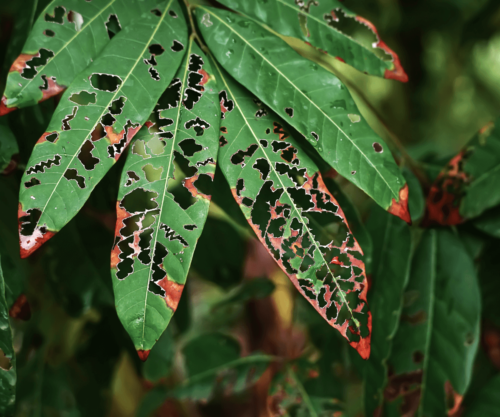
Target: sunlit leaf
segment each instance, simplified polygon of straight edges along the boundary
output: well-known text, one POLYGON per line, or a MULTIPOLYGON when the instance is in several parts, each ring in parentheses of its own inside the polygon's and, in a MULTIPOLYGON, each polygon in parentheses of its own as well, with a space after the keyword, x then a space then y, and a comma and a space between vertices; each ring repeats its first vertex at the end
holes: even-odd
POLYGON ((490 123, 483 127, 447 165, 441 172, 432 186, 427 199, 427 222, 431 224, 450 225, 460 224, 466 220, 478 216, 488 209, 500 204, 500 195, 497 191, 500 180, 500 119, 494 123, 490 123))
POLYGON ((155 9, 160 2, 156 0, 135 1, 119 0, 95 0, 91 1, 67 0, 53 0, 42 12, 35 23, 19 57, 15 60, 10 69, 6 88, 0 104, 0 116, 18 108, 29 106, 58 94, 71 84, 76 76, 95 59, 113 36, 142 14, 155 9))
POLYGON ((78 212, 96 185, 116 161, 132 138, 151 113, 158 99, 171 80, 184 55, 187 44, 186 23, 180 18, 181 12, 174 0, 163 4, 161 13, 149 13, 136 21, 116 35, 96 60, 78 76, 63 96, 47 129, 35 146, 21 183, 19 212, 21 253, 22 257, 28 256, 58 231, 78 212))
POLYGON ((410 218, 407 205, 408 187, 387 146, 374 132, 363 118, 346 88, 338 78, 318 65, 302 57, 283 41, 254 22, 223 10, 203 7, 197 7, 196 14, 200 29, 209 47, 221 65, 237 80, 280 116, 303 134, 325 160, 339 173, 364 191, 385 209, 410 223, 410 218))
POLYGON ((361 249, 350 231, 341 208, 325 186, 317 167, 277 120, 277 116, 227 75, 221 68, 217 66, 222 114, 219 163, 235 198, 256 235, 300 292, 332 326, 336 328, 364 358, 369 357, 371 318, 366 301, 367 285, 361 249))
POLYGON ((2 269, 0 264, 0 414, 5 417, 12 415, 15 402, 16 386, 16 359, 14 351, 12 331, 9 320, 9 309, 5 297, 5 284, 2 269))
POLYGON ((457 410, 470 382, 473 362, 479 343, 480 296, 473 263, 457 236, 449 230, 426 230, 413 258, 409 284, 404 295, 404 304, 399 328, 394 339, 389 365, 392 371, 384 395, 386 401, 384 405, 389 415, 411 415, 418 411, 419 415, 430 415, 443 416, 452 410, 457 410))
POLYGON ((377 30, 372 23, 350 11, 338 0, 325 1, 293 0, 274 0, 250 2, 243 0, 220 0, 222 4, 261 21, 282 35, 298 37, 344 62, 365 73, 406 82, 408 78, 396 53, 389 48, 386 43, 380 40, 377 30), (354 31, 362 29, 370 34, 371 45, 367 46, 350 36, 354 25, 354 31), (343 33, 344 29, 350 32, 343 33))
POLYGON ((364 369, 365 386, 365 411, 367 416, 372 416, 383 401, 383 390, 387 381, 387 361, 390 355, 393 339, 398 326, 402 307, 404 289, 408 281, 410 269, 411 241, 411 236, 409 228, 404 222, 374 206, 367 225, 373 240, 374 248, 374 261, 371 287, 369 294, 370 305, 373 316, 372 339, 372 353, 364 369))
POLYGON ((165 329, 177 307, 182 293, 197 241, 201 234, 207 216, 218 148, 219 111, 217 87, 207 59, 196 44, 191 39, 184 61, 170 85, 160 100, 154 114, 155 123, 149 122, 137 135, 131 146, 122 174, 117 206, 118 217, 115 232, 115 243, 111 257, 111 264, 115 296, 118 315, 142 357, 146 358, 149 351, 165 329))

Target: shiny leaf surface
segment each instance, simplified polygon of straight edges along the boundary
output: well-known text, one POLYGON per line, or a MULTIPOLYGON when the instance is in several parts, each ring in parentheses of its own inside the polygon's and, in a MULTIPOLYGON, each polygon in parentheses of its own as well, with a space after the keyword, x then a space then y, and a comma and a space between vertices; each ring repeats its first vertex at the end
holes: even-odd
POLYGON ((371 316, 366 301, 367 284, 361 249, 348 227, 343 211, 327 189, 316 166, 299 145, 283 128, 275 114, 228 76, 221 68, 217 65, 222 112, 219 163, 235 198, 256 235, 299 291, 330 324, 338 330, 360 354, 364 358, 369 357, 370 347, 371 316))
POLYGON ((161 98, 153 115, 154 122, 148 122, 136 136, 131 146, 121 177, 117 208, 118 217, 115 232, 115 243, 111 257, 112 276, 118 315, 141 355, 145 357, 167 326, 178 305, 191 263, 193 253, 207 217, 218 149, 219 111, 217 86, 207 59, 196 44, 191 40, 183 63, 166 91, 161 98))
POLYGON ((183 57, 187 44, 187 30, 185 22, 180 18, 182 12, 173 0, 163 4, 161 16, 150 13, 139 19, 116 35, 96 60, 78 76, 62 97, 47 129, 35 146, 21 184, 19 213, 21 253, 22 257, 28 256, 64 226, 80 209, 96 185, 113 165, 154 108, 156 102, 173 77, 183 57))
POLYGON ((35 23, 21 53, 11 66, 7 80, 7 85, 0 106, 0 116, 19 108, 35 104, 59 93, 71 84, 76 76, 96 58, 114 35, 142 14, 154 9, 159 1, 153 0, 138 1, 116 0, 95 0, 91 1, 67 0, 53 0, 42 12, 35 23))
POLYGON ((282 35, 300 38, 340 60, 365 73, 406 82, 408 78, 400 63, 399 57, 380 39, 376 28, 371 22, 347 9, 339 0, 321 1, 275 0, 249 2, 244 0, 223 0, 219 1, 226 6, 261 21, 282 35), (371 48, 366 46, 342 31, 342 26, 346 26, 358 23, 358 28, 363 27, 370 31, 374 41, 371 48))
POLYGON ((387 146, 373 131, 361 115, 347 89, 338 78, 318 65, 302 57, 282 40, 255 23, 227 11, 198 6, 196 13, 200 29, 208 45, 219 62, 235 79, 247 88, 269 107, 306 137, 319 153, 335 170, 364 191, 385 209, 409 222, 408 201, 408 187, 387 146))

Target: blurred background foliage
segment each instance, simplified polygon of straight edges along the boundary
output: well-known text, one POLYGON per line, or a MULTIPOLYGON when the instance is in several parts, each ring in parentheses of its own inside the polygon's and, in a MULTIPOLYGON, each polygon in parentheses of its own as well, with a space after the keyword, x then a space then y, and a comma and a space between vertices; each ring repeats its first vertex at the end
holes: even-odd
MULTIPOLYGON (((316 409, 329 416, 363 416, 363 362, 296 291, 256 239, 239 210, 220 171, 216 174, 216 185, 210 215, 196 251, 190 275, 174 320, 144 363, 140 361, 131 342, 116 316, 109 272, 109 249, 112 245, 117 188, 124 157, 101 182, 80 214, 42 249, 26 260, 19 260, 17 240, 17 197, 21 175, 34 143, 44 131, 58 99, 11 113, 2 123, 8 123, 18 142, 17 168, 0 177, 0 252, 8 305, 15 303, 11 311, 17 372, 17 416, 266 416, 271 415, 310 416, 316 409), (20 287, 25 297, 11 299, 20 287)), ((484 125, 500 115, 500 3, 496 0, 345 0, 345 5, 374 23, 385 42, 398 53, 410 80, 405 84, 364 75, 344 64, 295 44, 302 53, 310 54, 345 81, 370 125, 390 144, 403 165, 408 165, 402 146, 423 172, 414 188, 412 213, 423 212, 423 193, 444 164, 484 125)), ((467 415, 494 415, 481 410, 499 384, 500 356, 500 326, 498 266, 499 241, 468 225, 457 228, 463 242, 476 262, 483 299, 483 332, 470 389, 463 403, 467 415)), ((39 0, 33 9, 30 1, 0 3, 0 35, 1 83, 23 43, 31 22, 49 1, 39 0)), ((360 191, 341 178, 332 186, 365 253, 367 265, 370 270, 371 240, 363 225, 372 204, 360 191)), ((373 34, 360 25, 345 28, 367 44, 374 41, 373 34)), ((2 368, 12 366, 3 357, 2 368)))

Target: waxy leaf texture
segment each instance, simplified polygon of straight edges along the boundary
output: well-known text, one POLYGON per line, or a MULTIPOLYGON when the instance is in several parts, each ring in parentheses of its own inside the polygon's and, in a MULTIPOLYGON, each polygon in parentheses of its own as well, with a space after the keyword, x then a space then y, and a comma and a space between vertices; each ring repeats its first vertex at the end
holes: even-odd
POLYGON ((329 323, 339 331, 360 354, 365 359, 370 355, 371 316, 366 302, 367 284, 361 248, 350 231, 341 208, 325 186, 317 167, 278 121, 278 117, 249 92, 244 89, 215 63, 220 91, 220 104, 222 112, 219 163, 232 191, 244 214, 257 236, 300 292, 329 323))
POLYGON ((347 89, 338 78, 318 65, 302 57, 282 40, 252 21, 223 10, 203 7, 197 7, 196 14, 200 29, 213 54, 226 71, 302 134, 316 149, 324 160, 342 175, 364 191, 386 210, 406 221, 411 222, 408 210, 408 187, 387 146, 373 131, 361 115, 347 89))
POLYGON ((300 38, 339 60, 348 64, 365 73, 399 81, 407 82, 408 78, 400 62, 398 55, 393 51, 380 39, 376 28, 371 22, 357 15, 349 10, 338 0, 322 0, 318 1, 300 0, 259 0, 255 1, 235 0, 223 0, 219 2, 234 10, 261 21, 282 35, 300 38), (340 30, 338 26, 339 20, 353 20, 369 29, 376 39, 371 48, 366 47, 340 30))
POLYGON ((471 379, 473 361, 479 344, 480 296, 474 265, 460 239, 447 229, 426 230, 413 257, 409 283, 404 294, 404 307, 402 311, 400 326, 393 341, 392 354, 388 362, 392 372, 384 394, 385 400, 384 407, 389 415, 445 416, 451 410, 457 411, 471 379))
POLYGON ((93 189, 120 156, 130 141, 150 115, 157 101, 173 77, 185 53, 187 44, 187 28, 180 9, 174 0, 162 4, 162 9, 142 17, 116 35, 96 60, 77 76, 63 96, 45 132, 35 146, 22 181, 18 214, 21 251, 21 256, 26 257, 62 228, 81 208, 93 189))
POLYGON ((7 80, 7 85, 0 104, 0 116, 16 109, 32 105, 58 94, 71 84, 76 75, 88 66, 99 54, 113 36, 122 28, 144 13, 148 13, 157 6, 158 0, 133 1, 125 0, 94 0, 90 2, 75 0, 56 0, 51 2, 36 21, 20 55, 11 66, 7 80))
POLYGON ((443 169, 431 187, 427 200, 427 211, 426 222, 430 224, 449 225, 456 225, 462 223, 466 220, 478 216, 488 209, 497 206, 500 202, 500 196, 497 191, 500 180, 500 118, 494 123, 490 123, 484 126, 464 148, 455 156, 450 161, 443 169))
POLYGON ((118 315, 133 341, 142 358, 146 358, 150 350, 166 328, 179 303, 196 245, 204 226, 210 202, 210 190, 214 175, 218 149, 220 112, 217 86, 207 59, 191 38, 183 62, 174 78, 158 103, 152 118, 134 138, 122 173, 118 198, 115 243, 111 257, 111 264, 116 304, 118 315))

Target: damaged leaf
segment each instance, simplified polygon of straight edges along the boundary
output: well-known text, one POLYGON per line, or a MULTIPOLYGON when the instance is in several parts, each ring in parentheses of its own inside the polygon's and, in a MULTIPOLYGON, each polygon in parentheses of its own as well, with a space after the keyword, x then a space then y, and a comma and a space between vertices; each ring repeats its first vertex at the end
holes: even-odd
POLYGON ((329 323, 338 330, 360 354, 365 359, 369 356, 370 348, 371 316, 366 302, 367 284, 361 249, 348 227, 343 211, 327 189, 315 164, 284 129, 276 115, 240 86, 217 66, 218 70, 222 116, 221 125, 221 144, 219 162, 222 170, 242 211, 259 239, 300 292, 329 323))
POLYGON ((6 301, 5 294, 5 283, 1 265, 0 268, 0 413, 3 417, 12 415, 15 403, 16 383, 16 359, 13 344, 13 337, 9 319, 9 308, 6 301))
POLYGON ((408 211, 408 187, 387 146, 367 124, 346 88, 338 78, 318 65, 302 57, 282 40, 255 23, 230 12, 200 6, 196 10, 200 28, 208 45, 219 62, 236 80, 246 87, 287 122, 297 129, 315 148, 324 160, 339 173, 364 191, 386 210, 408 222, 412 221, 408 211), (203 24, 203 18, 209 19, 212 25, 203 24))
POLYGON ((414 415, 425 416, 430 415, 443 416, 459 407, 471 379, 473 361, 479 344, 480 296, 473 263, 458 237, 446 229, 439 230, 426 230, 413 257, 409 283, 403 298, 403 307, 399 328, 394 339, 389 365, 392 370, 384 395, 386 408, 389 415, 414 415))
POLYGON ((372 339, 372 354, 364 369, 365 391, 365 416, 373 416, 375 411, 383 403, 383 390, 387 382, 387 361, 390 355, 394 336, 398 327, 402 307, 403 293, 408 281, 410 269, 411 241, 411 236, 409 228, 403 221, 383 211, 377 207, 373 207, 367 226, 372 237, 374 249, 373 257, 375 261, 373 268, 372 283, 368 296, 373 316, 372 339))
POLYGON ((392 50, 380 39, 377 29, 371 22, 347 9, 339 0, 322 1, 312 0, 273 0, 262 2, 250 2, 243 0, 221 0, 220 2, 230 8, 245 14, 264 23, 280 34, 299 38, 326 52, 337 59, 350 65, 362 72, 407 83, 408 77, 401 65, 398 55, 392 50), (342 32, 342 24, 355 24, 372 33, 374 40, 370 48, 362 44, 347 34, 342 32))
POLYGON ((131 337, 143 360, 167 326, 179 303, 196 245, 207 217, 218 149, 219 120, 218 91, 208 60, 197 45, 191 40, 183 63, 169 86, 159 101, 152 118, 155 122, 148 121, 132 142, 122 174, 117 206, 118 217, 115 232, 115 240, 111 258, 112 275, 118 316, 131 337))
POLYGON ((119 0, 93 0, 92 2, 75 0, 54 0, 42 12, 35 23, 21 53, 10 68, 6 87, 0 105, 0 115, 6 114, 16 109, 32 105, 58 94, 72 83, 76 75, 86 68, 100 53, 109 42, 110 38, 106 24, 109 19, 114 17, 122 29, 143 13, 149 12, 157 4, 156 0, 133 1, 119 0))
POLYGON ((488 209, 500 204, 500 195, 497 191, 500 178, 500 118, 494 123, 486 124, 443 169, 433 184, 427 198, 427 207, 426 220, 427 224, 452 225, 457 225, 468 219, 476 217, 488 209))
POLYGON ((28 256, 63 227, 80 209, 96 185, 113 165, 150 114, 157 100, 172 78, 183 57, 185 50, 176 53, 170 47, 175 41, 187 45, 187 29, 184 21, 173 17, 167 12, 175 9, 180 14, 177 4, 171 0, 163 5, 161 17, 150 13, 139 19, 116 35, 98 58, 78 76, 62 97, 46 131, 38 141, 29 160, 21 184, 19 210, 19 225, 21 257, 28 256), (79 102, 74 96, 85 92, 95 98, 95 102, 79 102), (164 52, 152 52, 159 45, 164 47, 164 52), (151 67, 158 73, 156 78, 151 75, 151 67))

